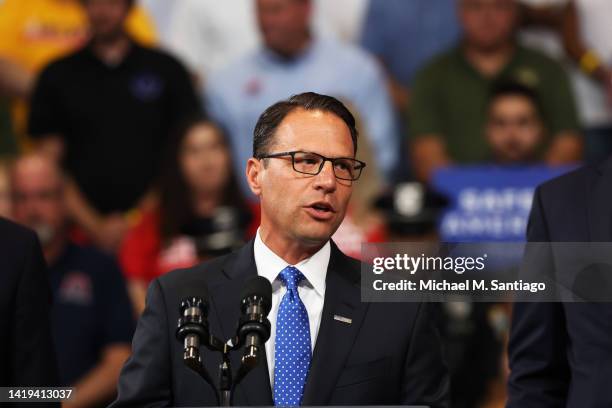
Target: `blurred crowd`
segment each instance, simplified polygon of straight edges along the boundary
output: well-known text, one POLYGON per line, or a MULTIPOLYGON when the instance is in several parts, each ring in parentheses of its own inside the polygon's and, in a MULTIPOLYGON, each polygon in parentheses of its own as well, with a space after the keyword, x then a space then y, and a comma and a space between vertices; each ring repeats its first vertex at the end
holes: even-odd
MULTIPOLYGON (((130 351, 130 342, 136 318, 143 311, 147 284, 160 275, 230 251, 254 236, 258 226, 259 206, 244 180, 245 163, 252 154, 252 131, 259 115, 274 102, 307 90, 332 95, 349 105, 358 119, 360 136, 358 158, 368 163, 363 176, 356 184, 349 214, 333 238, 345 252, 358 258, 362 242, 437 240, 439 216, 450 200, 435 191, 430 182, 440 168, 488 163, 502 166, 559 165, 603 160, 612 149, 612 2, 584 0, 2 0, 0 6, 0 214, 35 229, 43 246, 54 296, 53 328, 63 384, 78 386, 73 406, 100 406, 112 399, 119 370, 130 351)), ((507 331, 508 307, 502 304, 440 304, 439 318, 453 380, 453 407, 503 406, 506 369, 502 351, 507 331)))

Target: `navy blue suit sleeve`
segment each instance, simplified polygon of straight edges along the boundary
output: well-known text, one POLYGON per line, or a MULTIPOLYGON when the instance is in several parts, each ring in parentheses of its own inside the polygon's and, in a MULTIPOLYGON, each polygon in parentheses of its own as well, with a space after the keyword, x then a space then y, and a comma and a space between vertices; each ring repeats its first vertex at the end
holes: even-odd
POLYGON ((10 384, 2 385, 23 386, 58 386, 57 368, 50 328, 49 312, 51 300, 51 294, 48 282, 47 271, 40 246, 35 236, 32 232, 28 237, 21 276, 16 295, 14 315, 14 324, 11 341, 11 369, 10 384))
POLYGON ((146 299, 146 307, 138 323, 132 344, 132 354, 122 369, 118 385, 118 397, 111 407, 132 407, 136 406, 161 407, 172 405, 171 387, 170 380, 171 376, 170 347, 168 335, 168 324, 164 299, 159 281, 154 280, 149 287, 146 299))
MULTIPOLYGON (((511 372, 508 385, 508 408, 552 407, 564 407, 569 383, 569 370, 566 353, 566 344, 567 338, 563 305, 559 303, 532 303, 515 303, 513 310, 512 323, 509 344, 509 361, 511 372)), ((550 242, 541 190, 538 188, 535 193, 528 225, 527 236, 529 242, 550 242)))
POLYGON ((425 405, 435 408, 449 407, 450 382, 447 369, 442 354, 442 348, 439 336, 434 324, 434 320, 429 311, 430 305, 426 303, 421 303, 417 314, 407 355, 404 365, 404 377, 401 400, 403 405, 425 405))

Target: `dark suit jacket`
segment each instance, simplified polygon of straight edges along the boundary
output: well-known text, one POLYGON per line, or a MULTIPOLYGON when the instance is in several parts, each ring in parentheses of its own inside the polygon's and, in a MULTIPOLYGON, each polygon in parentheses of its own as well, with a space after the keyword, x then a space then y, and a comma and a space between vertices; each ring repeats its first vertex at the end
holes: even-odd
MULTIPOLYGON (((547 407, 612 407, 612 304, 598 303, 516 303, 514 308, 509 350, 511 373, 509 381, 509 396, 508 407, 514 408, 547 407)), ((528 240, 535 242, 612 242, 612 158, 598 166, 587 166, 543 184, 536 191, 528 227, 528 240)))
POLYGON ((51 294, 48 283, 45 264, 37 238, 32 231, 0 218, 0 386, 56 386, 58 382, 56 362, 50 333, 49 314, 51 294))
MULTIPOLYGON (((303 405, 352 404, 423 404, 435 407, 447 406, 449 385, 437 335, 425 304, 409 303, 361 303, 360 298, 360 262, 345 256, 333 243, 326 281, 327 285, 320 328, 303 397, 303 405), (334 314, 353 319, 351 325, 333 319, 334 314)), ((240 291, 246 279, 256 274, 252 241, 234 253, 205 263, 193 268, 175 271, 152 282, 148 291, 146 309, 139 322, 133 341, 133 354, 124 367, 119 381, 118 396, 113 407, 154 406, 183 406, 214 405, 216 401, 210 387, 196 374, 186 368, 182 360, 183 348, 175 338, 181 296, 199 294, 199 288, 208 286, 210 307, 209 318, 211 333, 226 339, 234 335, 239 315, 240 291)), ((264 355, 260 363, 236 389, 235 405, 250 405, 269 406, 273 404, 266 359, 264 355)), ((215 379, 220 358, 206 350, 203 358, 209 372, 215 379)), ((241 353, 237 353, 232 363, 234 370, 238 367, 241 353)))

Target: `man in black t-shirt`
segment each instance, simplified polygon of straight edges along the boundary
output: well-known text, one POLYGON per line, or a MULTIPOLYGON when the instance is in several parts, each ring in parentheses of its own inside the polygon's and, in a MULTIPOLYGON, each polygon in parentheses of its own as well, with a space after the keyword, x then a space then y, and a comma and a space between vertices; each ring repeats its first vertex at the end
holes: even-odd
POLYGON ((48 274, 53 297, 51 312, 51 331, 59 368, 60 386, 75 386, 72 403, 76 406, 104 406, 114 397, 116 384, 121 366, 130 354, 130 344, 134 326, 132 309, 122 275, 115 261, 108 256, 95 249, 78 246, 70 243, 67 238, 63 178, 54 162, 43 156, 26 156, 16 162, 12 171, 12 179, 15 220, 35 230, 41 242, 44 256, 49 266, 48 274))
POLYGON ((159 51, 143 47, 135 43, 124 30, 124 22, 132 4, 131 0, 83 0, 90 23, 92 35, 90 42, 74 53, 53 62, 44 69, 39 78, 32 97, 28 131, 42 149, 61 159, 71 179, 68 188, 68 202, 71 214, 96 243, 110 250, 116 249, 127 226, 128 213, 146 204, 156 178, 166 143, 173 129, 183 118, 199 109, 197 98, 187 72, 177 60, 159 51))

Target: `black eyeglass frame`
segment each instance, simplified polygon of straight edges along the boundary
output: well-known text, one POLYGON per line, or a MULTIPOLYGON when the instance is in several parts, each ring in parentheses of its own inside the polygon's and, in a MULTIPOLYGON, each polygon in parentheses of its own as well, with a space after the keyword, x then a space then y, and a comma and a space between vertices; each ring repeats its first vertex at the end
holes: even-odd
POLYGON ((286 152, 282 152, 258 155, 256 158, 260 160, 270 158, 279 158, 287 156, 291 157, 293 170, 301 174, 313 175, 314 176, 320 174, 326 162, 329 161, 332 165, 332 167, 335 177, 341 180, 351 181, 355 181, 359 179, 363 170, 366 166, 365 162, 352 158, 345 157, 333 158, 329 158, 317 153, 305 151, 290 151, 286 152), (299 153, 310 154, 319 157, 322 159, 321 163, 317 172, 315 173, 304 172, 296 169, 295 164, 295 155, 299 153), (338 160, 349 160, 356 163, 355 169, 359 171, 355 178, 348 178, 340 177, 336 174, 335 163, 338 160))

